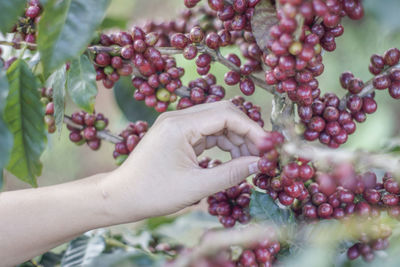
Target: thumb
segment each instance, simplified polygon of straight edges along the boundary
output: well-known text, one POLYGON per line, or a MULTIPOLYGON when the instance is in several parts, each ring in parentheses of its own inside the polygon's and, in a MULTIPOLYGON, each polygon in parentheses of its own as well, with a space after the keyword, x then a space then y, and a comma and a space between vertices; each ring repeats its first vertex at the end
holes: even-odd
POLYGON ((204 169, 204 172, 207 172, 207 175, 203 175, 208 178, 206 178, 209 191, 214 193, 228 188, 236 185, 242 181, 247 177, 252 174, 258 172, 257 163, 260 157, 250 156, 240 157, 227 162, 213 168, 208 169, 204 169))

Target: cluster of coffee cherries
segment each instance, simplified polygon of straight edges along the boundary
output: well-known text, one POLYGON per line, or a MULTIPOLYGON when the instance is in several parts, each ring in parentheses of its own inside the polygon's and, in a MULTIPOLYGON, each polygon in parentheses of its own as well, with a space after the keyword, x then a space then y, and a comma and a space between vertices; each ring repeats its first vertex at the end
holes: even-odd
POLYGON ((273 161, 262 159, 259 163, 262 172, 256 175, 253 179, 253 184, 259 188, 267 191, 270 196, 274 199, 279 199, 279 201, 282 205, 289 206, 293 204, 295 200, 299 201, 303 201, 309 198, 309 193, 305 185, 310 179, 314 177, 315 171, 312 165, 310 165, 308 161, 300 159, 289 163, 282 168, 282 171, 279 177, 273 174, 277 172, 276 167, 276 163, 273 161), (269 166, 271 161, 276 168, 272 170, 269 166), (263 162, 268 162, 268 165, 267 165, 263 162))
MULTIPOLYGON (((249 60, 246 66, 244 67, 246 70, 244 75, 248 75, 249 70, 253 68, 253 71, 261 71, 261 57, 262 53, 255 41, 255 39, 252 33, 251 22, 254 13, 254 9, 261 0, 237 0, 230 2, 219 0, 215 1, 208 1, 208 7, 214 12, 214 17, 222 22, 222 27, 216 27, 221 38, 221 45, 223 46, 229 43, 235 43, 239 46, 243 56, 249 60)), ((185 1, 185 5, 189 8, 196 6, 199 1, 185 1)))
MULTIPOLYGON (((206 75, 210 70, 214 57, 205 51, 199 54, 199 49, 204 50, 205 46, 209 49, 216 50, 222 47, 232 44, 231 35, 230 31, 226 30, 222 30, 217 33, 211 31, 206 35, 199 26, 196 26, 191 29, 189 34, 175 33, 171 38, 171 45, 176 48, 183 50, 184 57, 189 60, 196 59, 197 72, 201 75, 206 75)), ((227 55, 225 60, 229 61, 234 66, 236 70, 232 70, 226 73, 224 77, 225 84, 232 86, 238 84, 244 95, 250 95, 254 93, 255 87, 253 80, 248 77, 252 72, 261 70, 260 61, 258 61, 261 57, 262 52, 254 41, 252 45, 248 45, 242 44, 243 50, 246 54, 245 56, 249 59, 247 63, 242 65, 240 58, 235 54, 232 53, 227 55)))
POLYGON ((144 22, 142 28, 146 33, 153 32, 157 33, 159 36, 159 40, 156 44, 156 46, 161 47, 171 47, 170 38, 173 34, 178 33, 188 33, 192 28, 196 26, 200 26, 202 30, 206 33, 210 31, 217 31, 223 28, 221 24, 220 26, 219 20, 215 20, 216 13, 205 6, 199 6, 198 8, 188 9, 184 9, 176 15, 178 16, 172 20, 158 21, 160 20, 155 21, 151 20, 144 22))
POLYGON ((249 246, 243 247, 239 255, 233 255, 236 253, 228 249, 219 251, 215 254, 211 256, 205 257, 198 259, 193 263, 188 266, 193 267, 251 267, 256 266, 271 267, 275 263, 277 254, 280 252, 281 248, 280 242, 275 240, 272 238, 257 243, 249 246))
POLYGON ((134 26, 130 33, 126 32, 120 32, 109 35, 101 34, 99 42, 101 45, 111 48, 105 52, 100 52, 96 54, 95 61, 97 75, 96 80, 103 80, 103 85, 107 88, 112 88, 115 82, 119 80, 120 76, 130 76, 133 72, 132 64, 139 73, 132 80, 133 86, 137 89, 134 94, 135 100, 144 101, 148 107, 154 107, 157 111, 162 112, 168 108, 169 103, 176 101, 175 90, 183 86, 180 79, 184 74, 184 69, 177 67, 175 59, 167 55, 161 55, 160 51, 154 47, 158 40, 159 36, 155 33, 145 33, 141 28, 134 26))
POLYGON ((380 238, 363 242, 358 242, 352 246, 347 250, 347 255, 348 259, 353 260, 357 259, 358 257, 362 256, 363 260, 367 262, 370 262, 374 260, 375 256, 375 251, 381 251, 387 249, 389 246, 389 237, 391 233, 391 228, 383 226, 381 232, 386 233, 386 235, 384 235, 380 238))
POLYGON ((146 133, 148 129, 148 123, 144 121, 136 121, 135 123, 131 123, 118 135, 123 138, 123 141, 115 144, 115 149, 113 153, 113 156, 116 161, 117 165, 121 165, 125 161, 128 156, 134 149, 146 133))
POLYGON ((45 114, 44 121, 47 127, 47 131, 50 133, 54 133, 56 130, 55 120, 54 113, 54 104, 52 94, 53 96, 53 89, 51 88, 47 88, 43 87, 45 88, 41 88, 41 97, 40 101, 45 105, 45 114))
POLYGON ((373 98, 374 94, 373 93, 364 97, 366 100, 363 106, 361 101, 356 102, 362 98, 357 95, 351 96, 348 99, 347 103, 348 111, 342 104, 340 99, 334 93, 326 93, 325 95, 314 100, 311 106, 298 106, 298 113, 301 120, 305 125, 306 129, 304 133, 304 138, 309 141, 311 141, 319 139, 320 142, 327 145, 332 148, 336 148, 343 144, 348 140, 348 136, 354 133, 356 129, 356 122, 363 122, 366 118, 366 113, 370 114, 376 111, 376 103, 373 98))
MULTIPOLYGON (((29 0, 24 15, 20 17, 18 22, 11 31, 15 33, 13 37, 12 41, 16 43, 22 42, 24 41, 30 43, 36 43, 36 30, 38 23, 40 19, 40 15, 42 10, 39 0, 29 0)), ((20 49, 20 44, 15 44, 13 48, 20 49)))
POLYGON ((67 127, 70 132, 69 138, 74 144, 81 145, 85 143, 93 150, 99 150, 101 143, 101 139, 97 136, 97 132, 103 130, 107 127, 108 123, 108 119, 104 117, 103 113, 91 114, 84 111, 80 111, 72 114, 71 117, 72 122, 76 124, 75 126, 68 124, 67 127))
POLYGON ((274 177, 277 171, 279 163, 280 148, 284 141, 284 136, 280 133, 276 131, 271 131, 273 132, 268 132, 266 138, 262 142, 259 147, 261 159, 258 162, 258 168, 260 173, 268 175, 274 177))
MULTIPOLYGON (((347 90, 347 95, 344 101, 341 101, 335 94, 329 93, 318 99, 314 100, 311 106, 299 106, 298 111, 299 116, 306 125, 307 128, 304 134, 305 139, 311 141, 319 138, 320 142, 334 148, 336 148, 347 141, 348 135, 353 134, 356 129, 356 122, 364 122, 367 118, 367 114, 373 114, 377 109, 377 104, 375 100, 375 91, 361 96, 362 91, 366 86, 362 80, 356 77, 350 72, 343 72, 340 77, 340 83, 343 89, 347 90)), ((369 68, 372 74, 376 75, 372 82, 373 87, 378 90, 388 89, 390 95, 396 99, 400 98, 400 69, 393 67, 399 63, 400 55, 400 51, 396 48, 391 48, 385 52, 383 56, 377 55, 372 56, 369 68), (389 67, 391 71, 384 71, 389 67)))
MULTIPOLYGON (((261 0, 235 0, 230 3, 226 1, 222 0, 212 0, 208 2, 208 6, 217 13, 218 18, 224 23, 224 29, 232 31, 241 31, 245 30, 247 31, 251 31, 251 19, 254 12, 254 8, 261 0)), ((185 0, 184 2, 186 7, 191 8, 195 7, 201 0, 185 0)))
POLYGON ((400 59, 400 53, 399 49, 395 48, 391 48, 385 52, 383 56, 377 55, 376 54, 371 57, 371 63, 369 67, 370 72, 374 75, 376 75, 373 80, 373 85, 375 89, 381 90, 388 89, 390 96, 395 99, 400 99, 400 65, 397 69, 396 67, 392 68, 389 73, 382 73, 385 68, 392 67, 398 64, 400 59))
POLYGON ((260 106, 256 105, 249 101, 247 101, 241 96, 236 96, 230 100, 235 106, 236 106, 243 112, 251 119, 256 122, 262 127, 264 127, 264 122, 261 115, 261 110, 260 106))
POLYGON ((190 30, 189 34, 180 33, 176 33, 171 36, 170 43, 175 48, 183 50, 183 55, 186 59, 191 60, 197 57, 196 61, 197 71, 200 75, 204 75, 208 73, 210 69, 211 65, 210 65, 213 59, 211 55, 207 53, 201 53, 197 58, 199 47, 203 49, 203 43, 210 49, 215 50, 222 46, 230 45, 230 36, 228 32, 223 32, 219 34, 213 32, 209 32, 206 36, 203 31, 199 26, 195 26, 190 30))
MULTIPOLYGON (((234 226, 237 220, 240 224, 245 224, 249 222, 251 218, 249 214, 248 207, 250 203, 251 187, 247 182, 243 182, 235 186, 229 188, 223 191, 218 192, 211 196, 207 197, 208 209, 209 213, 214 216, 218 216, 221 224, 226 228, 230 228, 234 226)), ((221 161, 217 160, 211 160, 208 156, 199 161, 199 166, 203 168, 212 168, 222 163, 221 161)))
MULTIPOLYGON (((289 206, 299 219, 309 221, 328 219, 346 220, 352 218, 368 221, 376 222, 382 212, 387 212, 388 216, 400 221, 400 184, 388 173, 382 178, 382 182, 378 182, 376 174, 372 172, 357 173, 351 164, 343 163, 336 166, 329 172, 319 172, 307 160, 298 159, 284 166, 280 172, 278 168, 273 172, 268 169, 254 177, 253 181, 254 185, 263 190, 273 199, 285 206, 289 206)), ((385 225, 378 225, 378 233, 372 236, 364 232, 360 233, 359 241, 371 246, 376 242, 380 243, 376 250, 387 247, 387 239, 391 233, 385 225)), ((367 261, 373 260, 373 253, 362 257, 367 261)), ((356 258, 352 247, 350 259, 356 258)))
POLYGON ((236 266, 272 266, 276 259, 275 257, 279 252, 281 248, 280 242, 275 240, 266 240, 259 243, 250 248, 244 250, 240 256, 236 266))
POLYGON ((342 17, 347 16, 353 19, 360 19, 363 15, 363 8, 360 0, 351 0, 341 1, 335 0, 323 1, 319 0, 305 1, 290 1, 280 0, 280 7, 277 11, 278 24, 271 27, 269 33, 271 37, 266 46, 272 53, 264 54, 263 61, 271 69, 266 71, 265 78, 267 84, 276 85, 276 90, 280 93, 287 93, 290 99, 298 104, 298 115, 307 128, 304 134, 306 140, 312 141, 319 139, 323 143, 335 148, 347 141, 347 135, 355 131, 355 125, 348 120, 348 115, 345 110, 343 122, 346 126, 342 128, 338 121, 340 100, 334 95, 330 94, 320 97, 319 83, 316 78, 324 72, 323 60, 321 54, 322 48, 326 51, 332 51, 336 49, 335 39, 343 34, 344 29, 340 22, 342 17), (303 18, 303 25, 299 24, 298 18, 303 18))
POLYGON ((205 103, 210 103, 214 102, 219 101, 224 98, 225 94, 225 89, 221 86, 216 84, 216 77, 210 73, 208 74, 189 82, 188 86, 190 90, 190 95, 187 97, 181 97, 177 105, 177 109, 182 109, 190 107, 194 105, 205 103))
MULTIPOLYGON (((346 8, 346 5, 336 0, 331 0, 326 2, 321 0, 303 1, 293 1, 279 0, 281 5, 277 12, 278 23, 270 28, 269 34, 271 38, 267 43, 267 48, 272 52, 264 56, 264 63, 272 69, 265 72, 265 79, 268 84, 277 84, 276 88, 279 93, 287 92, 290 98, 301 105, 310 105, 314 99, 319 96, 318 81, 314 78, 323 73, 324 67, 321 54, 322 48, 328 51, 333 51, 336 47, 335 38, 343 35, 343 27, 340 23, 341 17, 354 11, 346 8), (297 20, 300 16, 304 21, 303 25, 300 25, 297 20), (318 18, 323 18, 321 23, 318 18)), ((361 2, 357 1, 353 1, 356 6, 360 7, 361 12, 358 16, 348 15, 354 19, 360 19, 363 13, 361 2)))

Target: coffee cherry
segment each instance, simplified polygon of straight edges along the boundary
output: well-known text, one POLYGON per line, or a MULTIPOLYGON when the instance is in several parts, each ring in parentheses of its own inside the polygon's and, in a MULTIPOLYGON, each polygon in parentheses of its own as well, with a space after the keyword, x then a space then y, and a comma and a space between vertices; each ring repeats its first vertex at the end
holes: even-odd
POLYGON ((184 34, 180 33, 175 33, 171 38, 171 45, 179 49, 183 49, 188 45, 189 41, 189 40, 184 34))
POLYGON ((318 216, 322 217, 323 218, 328 218, 332 215, 333 211, 333 209, 331 205, 327 203, 322 203, 318 208, 318 216))
POLYGON ((361 79, 356 78, 354 78, 350 80, 347 89, 348 87, 349 92, 353 94, 357 94, 360 93, 364 86, 364 84, 361 79))
POLYGON ((394 83, 393 81, 389 87, 389 93, 392 98, 396 99, 400 99, 400 83, 399 81, 395 81, 394 83))
POLYGON ((212 59, 210 55, 208 54, 201 54, 201 56, 200 54, 196 60, 196 65, 199 67, 205 67, 209 65, 211 63, 212 59))
POLYGON ((37 17, 39 15, 40 11, 40 7, 37 5, 32 5, 28 7, 25 13, 25 16, 30 18, 33 19, 37 17))
POLYGON ((391 83, 390 78, 386 75, 379 75, 375 77, 374 76, 373 83, 374 87, 377 89, 381 90, 385 89, 389 87, 391 83))
POLYGON ((382 70, 384 68, 385 64, 384 58, 378 55, 375 54, 371 56, 371 64, 375 67, 382 70))
POLYGON ((214 32, 210 32, 206 37, 206 39, 205 41, 207 46, 212 49, 218 49, 219 47, 220 42, 221 42, 220 38, 218 34, 214 32))
POLYGON ((356 244, 354 245, 348 249, 347 253, 347 257, 351 260, 354 260, 360 256, 360 253, 358 249, 358 244, 356 244))
POLYGON ((187 59, 189 60, 194 59, 197 55, 197 50, 196 46, 190 45, 189 45, 185 47, 183 52, 183 56, 187 59))
POLYGON ((377 109, 377 104, 373 98, 368 97, 364 97, 363 100, 363 105, 362 109, 364 113, 370 114, 374 113, 377 109))
POLYGON ((124 45, 126 46, 122 47, 121 52, 121 56, 125 59, 130 59, 132 58, 134 54, 134 50, 133 46, 129 44, 130 45, 124 45))
POLYGON ((282 205, 289 206, 293 203, 294 200, 295 199, 284 192, 280 192, 278 198, 279 196, 279 201, 282 205))
POLYGON ((356 112, 361 110, 362 106, 362 100, 359 96, 355 95, 352 95, 348 98, 347 103, 347 108, 352 112, 356 112))
POLYGON ((249 78, 245 78, 240 81, 240 89, 243 94, 247 96, 251 95, 253 94, 255 90, 255 86, 253 81, 249 78))
POLYGON ((107 66, 111 63, 111 59, 109 55, 109 54, 101 52, 102 53, 97 54, 96 58, 95 60, 98 65, 103 66, 107 66))
POLYGON ((386 65, 393 66, 397 64, 398 64, 400 57, 400 53, 399 49, 395 48, 392 48, 385 52, 384 56, 384 60, 386 65))
POLYGON ((96 138, 97 132, 95 127, 91 126, 92 127, 86 127, 83 132, 83 136, 85 139, 91 141, 89 140, 94 140, 96 138))
POLYGON ((232 71, 230 71, 226 73, 224 77, 224 80, 226 84, 232 86, 238 84, 240 80, 240 74, 238 72, 232 71))
POLYGON ((340 77, 340 81, 342 88, 346 89, 349 88, 350 82, 351 81, 353 80, 354 76, 351 72, 346 72, 342 73, 340 77))
POLYGON ((200 27, 198 26, 196 26, 192 28, 189 35, 190 40, 194 43, 200 43, 204 38, 204 34, 200 27))

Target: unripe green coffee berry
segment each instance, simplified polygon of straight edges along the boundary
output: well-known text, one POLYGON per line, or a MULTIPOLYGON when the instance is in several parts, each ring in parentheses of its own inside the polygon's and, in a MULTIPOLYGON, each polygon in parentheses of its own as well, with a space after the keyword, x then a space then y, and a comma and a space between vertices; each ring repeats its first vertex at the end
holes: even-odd
POLYGON ((302 44, 299 42, 295 42, 290 45, 289 50, 290 54, 295 55, 299 55, 301 53, 302 49, 302 44))
POLYGON ((114 71, 113 67, 109 66, 108 66, 104 68, 104 73, 107 75, 111 75, 114 71))
POLYGON ((170 92, 164 88, 161 88, 157 90, 156 96, 159 101, 168 102, 170 100, 170 96, 171 96, 170 92))
POLYGON ((119 166, 120 165, 127 159, 129 155, 119 155, 115 160, 117 165, 119 166))
POLYGON ((83 137, 80 141, 76 142, 73 142, 77 145, 80 146, 86 143, 86 141, 83 137))
POLYGON ((49 99, 47 97, 43 97, 39 100, 45 105, 47 105, 49 103, 49 99))
POLYGON ((96 130, 101 131, 105 129, 107 125, 106 124, 103 120, 97 120, 94 125, 96 129, 96 130))

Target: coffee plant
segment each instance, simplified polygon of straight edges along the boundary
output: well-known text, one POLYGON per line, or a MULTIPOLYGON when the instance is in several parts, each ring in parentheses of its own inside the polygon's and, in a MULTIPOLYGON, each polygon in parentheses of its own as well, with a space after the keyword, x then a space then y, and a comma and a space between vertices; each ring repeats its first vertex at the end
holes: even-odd
MULTIPOLYGON (((63 247, 26 262, 20 266, 114 266, 119 263, 129 266, 240 266, 359 266, 367 264, 398 266, 400 203, 400 165, 395 153, 398 149, 397 143, 373 152, 341 148, 378 107, 377 94, 386 94, 394 99, 400 99, 400 50, 395 47, 380 53, 364 56, 370 58, 368 69, 371 75, 368 81, 343 68, 337 81, 343 91, 330 91, 320 87, 319 76, 331 66, 325 62, 327 55, 334 52, 344 34, 346 21, 364 19, 364 0, 181 0, 182 11, 170 21, 135 21, 133 27, 116 31, 116 25, 104 26, 105 13, 111 0, 15 0, 0 2, 0 169, 0 188, 3 183, 3 174, 11 175, 35 187, 42 172, 41 157, 50 134, 59 135, 65 125, 69 132, 69 140, 79 146, 85 144, 93 151, 99 150, 103 142, 114 144, 112 156, 117 165, 121 165, 147 132, 153 121, 135 117, 120 133, 114 134, 106 114, 96 112, 94 107, 98 90, 114 90, 121 109, 126 113, 127 103, 141 114, 159 113, 229 99, 234 105, 268 132, 268 136, 259 148, 261 152, 257 174, 238 184, 208 197, 205 202, 209 213, 195 212, 185 216, 147 219, 142 229, 116 234, 107 230, 90 231, 63 247), (264 106, 255 104, 253 95, 263 91, 270 95, 264 106), (238 86, 241 95, 232 97, 231 86, 238 86), (197 237, 197 242, 184 240, 184 234, 197 237), (226 67, 224 75, 215 69, 216 64, 226 67), (67 115, 71 104, 79 109, 67 115), (196 78, 186 79, 185 75, 195 72, 196 78), (194 68, 190 68, 182 61, 192 61, 194 68), (265 116, 272 103, 272 113, 265 116), (192 229, 202 230, 194 235, 192 229), (264 119, 270 118, 271 126, 264 119)), ((218 159, 205 157, 198 160, 200 168, 212 168, 223 162, 218 159)), ((381 1, 373 6, 390 6, 393 1, 381 1)), ((358 66, 350 66, 355 72, 358 66)))

